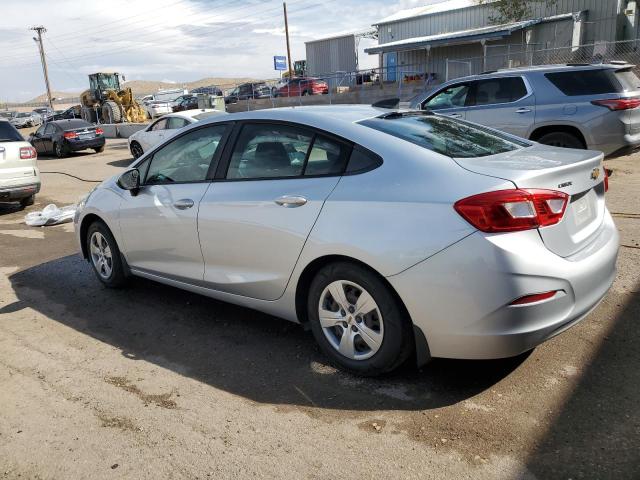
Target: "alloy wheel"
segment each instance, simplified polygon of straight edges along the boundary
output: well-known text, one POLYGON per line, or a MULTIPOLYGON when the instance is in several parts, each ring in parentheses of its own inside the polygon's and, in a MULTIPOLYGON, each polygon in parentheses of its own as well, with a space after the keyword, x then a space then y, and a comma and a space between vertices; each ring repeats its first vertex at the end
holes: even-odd
POLYGON ((99 276, 104 279, 108 279, 111 275, 113 268, 113 260, 110 246, 104 236, 99 232, 94 232, 90 239, 90 251, 92 262, 99 276))
POLYGON ((354 282, 343 280, 338 280, 329 284, 322 292, 318 308, 319 318, 323 333, 332 347, 345 357, 354 360, 364 360, 373 356, 380 349, 384 336, 384 327, 383 318, 379 308, 372 296, 361 286, 354 282))

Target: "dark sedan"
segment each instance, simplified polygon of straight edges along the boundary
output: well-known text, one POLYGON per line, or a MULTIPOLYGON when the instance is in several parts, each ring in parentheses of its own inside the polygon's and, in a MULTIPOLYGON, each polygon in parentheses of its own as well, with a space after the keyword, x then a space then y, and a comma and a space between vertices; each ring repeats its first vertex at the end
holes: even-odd
POLYGON ((198 98, 194 96, 192 97, 186 97, 176 105, 172 107, 172 112, 176 112, 194 109, 198 109, 198 98))
POLYGON ((43 125, 34 133, 29 137, 29 141, 38 152, 42 154, 53 153, 59 158, 65 157, 72 152, 88 149, 93 149, 97 153, 104 151, 105 139, 103 129, 80 119, 69 119, 49 122, 43 125))
POLYGON ((52 115, 47 117, 45 121, 48 122, 58 120, 68 119, 81 118, 81 105, 77 105, 60 112, 56 112, 56 113, 52 115))

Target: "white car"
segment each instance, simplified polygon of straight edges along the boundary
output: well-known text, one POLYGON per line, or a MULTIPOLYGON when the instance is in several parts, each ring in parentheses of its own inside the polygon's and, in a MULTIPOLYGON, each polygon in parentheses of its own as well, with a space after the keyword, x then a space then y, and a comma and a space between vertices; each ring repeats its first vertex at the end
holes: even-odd
POLYGON ((149 118, 153 119, 166 114, 172 112, 172 107, 171 102, 161 101, 149 101, 144 107, 146 111, 149 118))
POLYGON ((147 151, 171 136, 178 130, 186 126, 215 115, 221 115, 227 113, 213 109, 193 109, 166 115, 152 123, 146 128, 135 133, 129 137, 128 141, 130 150, 134 158, 137 158, 147 151))
POLYGON ((4 119, 0 119, 0 202, 19 202, 24 207, 34 204, 35 196, 40 191, 40 179, 37 164, 37 153, 33 146, 26 142, 14 126, 4 119))

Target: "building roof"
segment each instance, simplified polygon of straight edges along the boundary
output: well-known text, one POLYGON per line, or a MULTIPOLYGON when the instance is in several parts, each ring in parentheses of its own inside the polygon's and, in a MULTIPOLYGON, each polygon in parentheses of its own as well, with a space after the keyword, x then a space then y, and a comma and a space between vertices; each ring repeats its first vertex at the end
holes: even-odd
POLYGON ((580 13, 569 13, 550 17, 540 18, 496 25, 481 27, 470 29, 405 39, 389 42, 365 49, 366 53, 375 54, 393 51, 411 50, 446 44, 448 45, 475 42, 485 39, 500 38, 508 36, 515 31, 521 30, 530 26, 543 23, 574 18, 580 13))
MULTIPOLYGON (((466 8, 479 5, 480 4, 478 0, 448 0, 443 2, 417 7, 411 8, 399 11, 373 24, 377 25, 394 22, 406 19, 412 18, 466 8)), ((487 0, 488 3, 496 0, 487 0)))
POLYGON ((311 40, 304 43, 307 44, 324 41, 331 40, 348 37, 360 37, 372 35, 377 33, 377 30, 370 27, 369 28, 357 30, 353 31, 353 30, 331 34, 325 37, 311 40))

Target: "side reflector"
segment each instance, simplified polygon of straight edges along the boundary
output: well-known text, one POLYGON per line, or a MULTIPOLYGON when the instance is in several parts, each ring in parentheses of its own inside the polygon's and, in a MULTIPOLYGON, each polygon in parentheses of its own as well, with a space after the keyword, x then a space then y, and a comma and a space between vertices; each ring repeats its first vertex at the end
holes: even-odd
POLYGON ((551 298, 557 294, 558 290, 543 293, 528 295, 521 297, 510 304, 511 305, 520 305, 538 302, 544 300, 551 298))

